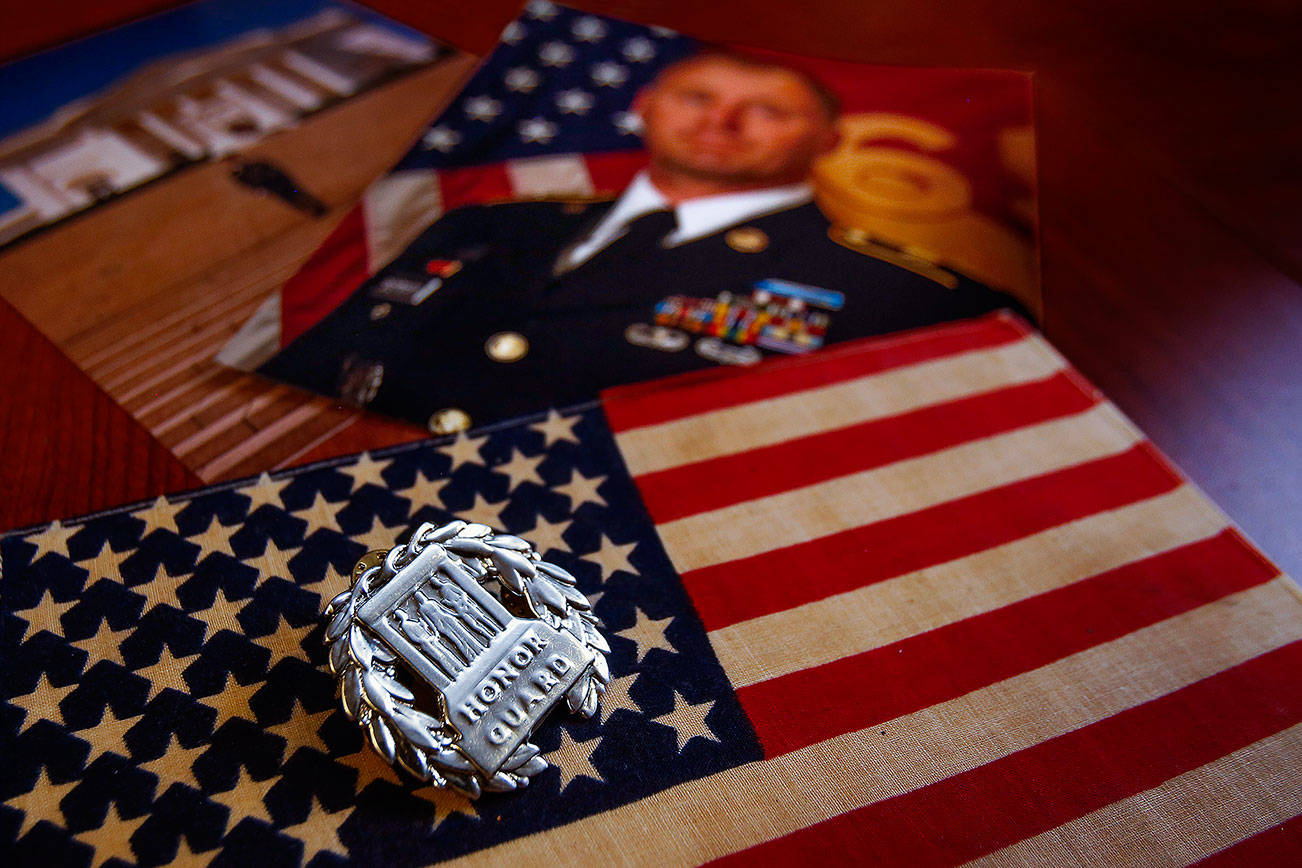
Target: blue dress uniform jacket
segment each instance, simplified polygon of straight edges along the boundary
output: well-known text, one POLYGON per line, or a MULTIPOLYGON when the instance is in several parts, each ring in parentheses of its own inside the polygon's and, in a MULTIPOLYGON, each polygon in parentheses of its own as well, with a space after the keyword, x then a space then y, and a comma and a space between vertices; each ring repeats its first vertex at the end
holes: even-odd
POLYGON ((521 202, 454 209, 423 233, 401 256, 361 287, 342 305, 261 368, 262 373, 434 428, 439 413, 475 425, 595 398, 600 389, 716 365, 688 346, 676 351, 636 345, 624 336, 630 325, 654 323, 656 303, 672 295, 712 298, 726 291, 747 294, 758 280, 778 278, 844 294, 843 306, 827 316, 826 341, 830 343, 979 315, 1005 306, 1026 314, 1013 298, 944 272, 953 288, 912 270, 846 247, 830 238, 828 221, 813 202, 755 217, 727 229, 671 248, 654 245, 636 256, 596 255, 569 271, 557 274, 553 266, 567 246, 588 234, 612 203, 521 202), (511 336, 496 359, 485 348, 491 336, 511 336))

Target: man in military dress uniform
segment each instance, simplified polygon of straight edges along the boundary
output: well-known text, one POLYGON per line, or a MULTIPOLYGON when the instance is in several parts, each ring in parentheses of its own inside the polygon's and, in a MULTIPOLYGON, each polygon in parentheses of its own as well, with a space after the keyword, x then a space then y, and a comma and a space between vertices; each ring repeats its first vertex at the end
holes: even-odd
POLYGON ((521 202, 458 208, 444 216, 346 302, 263 367, 263 373, 424 425, 439 433, 593 398, 601 388, 722 364, 749 364, 770 353, 808 351, 825 343, 884 333, 1020 306, 1012 299, 948 272, 834 231, 812 199, 808 180, 813 161, 835 145, 836 97, 800 71, 711 51, 670 65, 635 101, 650 164, 614 202, 521 202))

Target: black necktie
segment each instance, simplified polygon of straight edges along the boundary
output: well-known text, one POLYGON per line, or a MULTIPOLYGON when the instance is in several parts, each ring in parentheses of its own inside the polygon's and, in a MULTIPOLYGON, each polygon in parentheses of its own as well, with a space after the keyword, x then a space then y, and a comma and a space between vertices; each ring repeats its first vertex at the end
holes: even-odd
POLYGON ((643 214, 627 224, 626 231, 621 235, 591 256, 587 262, 600 262, 604 264, 616 264, 620 261, 635 258, 656 246, 668 235, 678 228, 676 213, 671 209, 660 209, 643 214))

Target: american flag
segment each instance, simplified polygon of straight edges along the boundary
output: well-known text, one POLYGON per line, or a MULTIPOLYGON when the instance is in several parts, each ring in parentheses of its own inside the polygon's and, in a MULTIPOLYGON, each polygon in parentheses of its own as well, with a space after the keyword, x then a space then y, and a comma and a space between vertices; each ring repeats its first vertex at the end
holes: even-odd
POLYGON ((101 866, 110 860, 413 865, 438 861, 635 864, 866 862, 872 864, 1295 864, 1302 853, 1302 600, 1297 589, 1035 332, 1005 314, 840 346, 819 354, 617 389, 593 405, 148 503, 3 537, 3 841, 18 860, 101 866), (363 551, 455 514, 523 535, 575 575, 608 629, 613 680, 598 722, 552 717, 537 740, 555 765, 524 791, 470 802, 395 778, 336 709, 318 613, 363 551))

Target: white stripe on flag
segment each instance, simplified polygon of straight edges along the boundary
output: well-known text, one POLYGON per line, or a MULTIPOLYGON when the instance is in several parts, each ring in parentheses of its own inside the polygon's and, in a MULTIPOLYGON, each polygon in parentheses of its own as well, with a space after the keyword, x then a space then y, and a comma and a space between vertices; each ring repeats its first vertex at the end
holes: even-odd
POLYGON ((538 157, 507 161, 505 167, 511 183, 514 196, 518 198, 534 198, 550 196, 590 196, 594 194, 594 187, 583 156, 578 154, 538 157))
POLYGON ((1143 439, 1110 404, 1101 404, 1085 412, 974 441, 925 455, 662 524, 656 529, 679 574, 820 538, 847 529, 867 525, 993 488, 1120 453, 1143 439))
POLYGON ((216 363, 244 371, 254 371, 278 352, 281 332, 281 291, 276 289, 213 358, 216 363))
POLYGON ((1039 381, 1065 369, 1065 361, 1032 335, 1020 341, 991 349, 974 350, 849 380, 621 432, 616 437, 629 470, 635 477, 683 464, 730 455, 855 424, 876 420, 1019 384, 1039 381))
POLYGON ((365 192, 362 202, 368 270, 374 274, 397 256, 443 213, 441 190, 438 173, 431 170, 410 170, 390 174, 372 183, 365 192))
POLYGON ((1179 866, 1191 864, 1302 813, 1302 787, 1297 786, 1297 763, 1302 754, 1302 723, 1129 798, 1110 804, 1068 823, 970 862, 968 866, 1039 866, 1051 863, 1068 852, 1078 864, 1110 865, 1179 866))
POLYGON ((981 552, 790 609, 748 620, 710 632, 709 638, 730 682, 738 688, 878 648, 1072 583, 1217 534, 1226 527, 1226 519, 1191 486, 1185 485, 1170 493, 1097 514, 981 552))
POLYGON ((922 788, 1097 722, 1167 694, 1302 638, 1302 627, 1284 577, 976 691, 869 728, 840 735, 778 757, 737 767, 651 794, 640 801, 467 855, 453 864, 491 866, 522 858, 535 862, 611 861, 612 854, 625 853, 627 862, 662 865, 693 865, 769 841, 854 809, 922 788), (1155 647, 1172 652, 1154 657, 1155 647), (1045 696, 1055 697, 1054 705, 1045 706, 1045 696))

